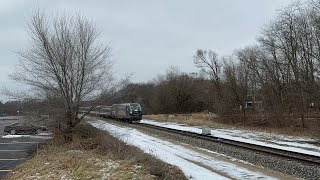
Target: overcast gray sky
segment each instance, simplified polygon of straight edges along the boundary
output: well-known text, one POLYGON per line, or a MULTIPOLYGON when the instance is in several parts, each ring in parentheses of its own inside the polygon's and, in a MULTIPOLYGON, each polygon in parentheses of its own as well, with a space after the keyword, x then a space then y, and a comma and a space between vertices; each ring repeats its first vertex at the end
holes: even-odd
POLYGON ((182 71, 189 72, 197 71, 193 64, 193 55, 197 49, 213 49, 220 55, 230 55, 234 50, 254 43, 261 30, 262 26, 274 18, 276 14, 276 10, 289 4, 292 0, 175 0, 125 0, 67 0, 0 0, 0 85, 15 89, 19 86, 9 79, 8 75, 14 71, 14 66, 18 58, 15 52, 20 48, 25 48, 27 44, 26 22, 32 11, 38 7, 43 8, 51 14, 58 11, 79 12, 97 24, 101 34, 101 41, 111 42, 117 62, 115 69, 119 76, 130 73, 134 74, 132 78, 133 82, 142 82, 150 80, 158 74, 163 73, 170 65, 179 66, 182 71))

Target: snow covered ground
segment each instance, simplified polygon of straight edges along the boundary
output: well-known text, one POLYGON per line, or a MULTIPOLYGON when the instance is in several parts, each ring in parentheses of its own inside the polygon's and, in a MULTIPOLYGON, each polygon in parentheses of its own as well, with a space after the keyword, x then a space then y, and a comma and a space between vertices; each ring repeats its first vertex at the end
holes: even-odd
POLYGON ((9 135, 11 134, 1 136, 1 138, 7 139, 18 138, 24 137, 38 139, 51 139, 52 137, 51 138, 50 134, 45 133, 47 134, 42 133, 44 134, 32 135, 9 135))
MULTIPOLYGON (((307 154, 318 156, 320 157, 320 141, 317 139, 308 138, 291 136, 287 136, 276 134, 263 132, 243 130, 229 129, 220 129, 212 128, 210 133, 214 136, 238 141, 243 142, 254 144, 280 149, 307 154)), ((161 122, 150 120, 143 119, 145 120, 141 120, 141 123, 149 124, 158 126, 187 131, 198 133, 202 133, 202 127, 196 126, 190 126, 182 124, 178 124, 173 122, 161 122)))
MULTIPOLYGON (((100 120, 94 120, 87 121, 92 125, 97 128, 108 132, 114 136, 131 145, 137 146, 145 152, 153 155, 157 157, 163 161, 176 166, 180 168, 188 178, 193 179, 216 179, 214 180, 223 179, 277 179, 266 173, 262 171, 250 170, 244 166, 224 161, 213 155, 209 155, 205 153, 201 153, 200 151, 192 150, 181 145, 177 145, 171 142, 160 139, 146 134, 139 131, 135 129, 122 127, 100 120)), ((242 163, 239 160, 238 163, 242 163)))

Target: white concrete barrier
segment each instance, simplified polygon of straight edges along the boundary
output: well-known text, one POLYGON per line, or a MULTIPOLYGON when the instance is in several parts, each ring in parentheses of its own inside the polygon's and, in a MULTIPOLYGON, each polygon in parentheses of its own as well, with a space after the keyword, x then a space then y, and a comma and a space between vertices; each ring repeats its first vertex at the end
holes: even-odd
POLYGON ((203 126, 202 129, 202 134, 205 135, 211 135, 211 128, 209 127, 203 126))

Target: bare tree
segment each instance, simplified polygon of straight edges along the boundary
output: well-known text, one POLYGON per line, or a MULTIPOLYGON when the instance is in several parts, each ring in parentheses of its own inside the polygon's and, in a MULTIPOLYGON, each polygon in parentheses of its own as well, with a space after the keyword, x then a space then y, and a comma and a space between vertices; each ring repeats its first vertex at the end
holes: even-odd
POLYGON ((99 34, 95 26, 81 15, 69 16, 64 15, 50 16, 38 11, 32 15, 31 19, 28 23, 30 41, 27 48, 19 52, 21 58, 16 71, 12 76, 14 80, 29 85, 40 92, 45 96, 50 97, 54 97, 61 102, 64 115, 66 128, 64 132, 66 135, 66 139, 71 140, 70 135, 74 127, 80 122, 81 118, 78 118, 78 111, 82 101, 86 98, 90 97, 92 98, 104 90, 105 86, 111 79, 111 71, 113 63, 111 59, 111 47, 107 44, 102 44, 98 42, 98 38, 99 34))
POLYGON ((195 65, 199 68, 204 72, 209 75, 210 78, 218 89, 220 89, 221 82, 221 71, 222 65, 219 60, 218 57, 218 56, 214 51, 210 50, 208 51, 199 49, 194 57, 194 61, 195 65))
POLYGON ((212 86, 210 88, 213 94, 212 96, 210 95, 209 101, 210 101, 212 108, 208 108, 211 109, 217 112, 217 111, 221 111, 221 103, 223 98, 222 81, 222 64, 218 56, 214 51, 210 50, 204 50, 198 49, 194 58, 194 64, 203 72, 208 76, 210 81, 212 82, 212 86))

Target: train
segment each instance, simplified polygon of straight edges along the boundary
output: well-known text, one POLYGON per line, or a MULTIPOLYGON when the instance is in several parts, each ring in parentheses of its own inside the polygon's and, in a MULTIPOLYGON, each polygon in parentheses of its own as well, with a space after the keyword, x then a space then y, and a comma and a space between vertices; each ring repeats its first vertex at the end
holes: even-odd
POLYGON ((111 106, 97 106, 93 108, 89 107, 82 107, 79 109, 79 113, 85 113, 89 112, 90 115, 99 116, 101 117, 115 119, 125 121, 130 123, 135 122, 140 122, 141 119, 142 121, 142 109, 140 104, 138 103, 124 103, 120 104, 114 104, 111 106))

